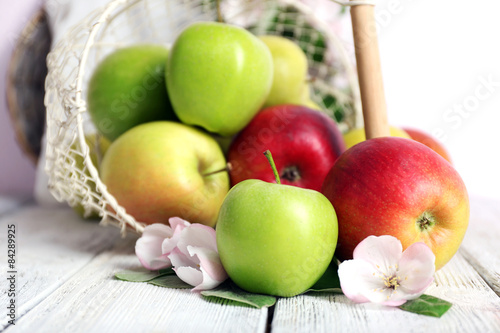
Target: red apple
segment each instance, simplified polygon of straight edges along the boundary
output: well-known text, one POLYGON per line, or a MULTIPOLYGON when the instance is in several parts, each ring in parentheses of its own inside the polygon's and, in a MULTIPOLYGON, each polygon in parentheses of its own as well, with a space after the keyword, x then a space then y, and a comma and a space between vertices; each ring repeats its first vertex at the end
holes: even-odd
POLYGON ((405 248, 416 242, 425 242, 432 250, 436 257, 436 269, 442 268, 458 250, 467 229, 469 217, 469 205, 468 196, 464 183, 455 169, 439 155, 426 146, 410 139, 391 137, 384 137, 365 141, 349 149, 341 155, 325 179, 322 190, 323 194, 331 201, 338 215, 339 235, 336 257, 341 260, 350 259, 357 244, 370 235, 391 235, 398 238, 405 248))
POLYGON ((259 112, 247 126, 235 137, 229 149, 228 158, 231 168, 230 172, 231 184, 234 185, 246 179, 258 179, 269 182, 275 182, 273 174, 270 170, 269 164, 263 152, 268 149, 272 152, 274 160, 283 184, 292 185, 319 191, 326 175, 333 165, 335 161, 345 149, 343 138, 335 122, 325 114, 320 111, 297 105, 279 105, 266 108, 259 112))
POLYGON ((438 141, 434 137, 429 134, 417 129, 409 128, 403 128, 404 131, 414 140, 423 144, 427 146, 436 152, 444 158, 449 162, 452 163, 451 157, 450 156, 443 144, 438 141))

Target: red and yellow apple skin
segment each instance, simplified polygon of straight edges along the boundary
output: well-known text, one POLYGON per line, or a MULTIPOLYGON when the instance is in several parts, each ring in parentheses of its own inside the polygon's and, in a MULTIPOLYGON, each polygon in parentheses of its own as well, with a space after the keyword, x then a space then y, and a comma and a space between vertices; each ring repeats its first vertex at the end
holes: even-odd
POLYGON ((229 189, 229 178, 226 172, 216 172, 224 169, 226 162, 223 154, 217 142, 205 132, 180 123, 167 121, 158 121, 139 125, 126 132, 110 145, 100 167, 100 176, 109 191, 123 208, 138 221, 148 224, 155 223, 167 224, 170 217, 180 217, 194 223, 199 223, 214 227, 219 209, 229 189))
POLYGON ((446 149, 443 144, 436 139, 432 136, 420 130, 411 128, 403 128, 404 131, 414 140, 423 144, 427 146, 436 152, 444 158, 449 162, 452 163, 451 157, 446 149))
POLYGON ((425 242, 432 250, 436 256, 436 269, 440 269, 451 259, 458 249, 464 237, 469 222, 469 202, 466 187, 456 170, 443 158, 426 146, 410 139, 391 137, 384 137, 365 141, 347 150, 337 161, 327 176, 323 185, 322 192, 332 203, 338 215, 339 235, 336 257, 342 260, 351 259, 356 245, 369 235, 391 235, 398 238, 405 248, 416 242, 425 242))
POLYGON ((258 179, 268 182, 276 182, 267 160, 263 153, 267 149, 271 150, 282 184, 292 185, 319 191, 326 175, 345 148, 342 135, 334 121, 322 112, 297 105, 280 105, 267 108, 256 115, 247 127, 235 137, 229 149, 228 160, 231 166, 230 175, 232 186, 246 179, 258 179))

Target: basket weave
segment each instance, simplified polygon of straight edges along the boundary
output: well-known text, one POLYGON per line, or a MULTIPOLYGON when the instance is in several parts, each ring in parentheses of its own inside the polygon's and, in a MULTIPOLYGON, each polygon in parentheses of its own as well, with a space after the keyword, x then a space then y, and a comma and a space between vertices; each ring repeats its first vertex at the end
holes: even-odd
POLYGON ((93 164, 89 156, 89 148, 85 140, 85 136, 96 131, 86 110, 86 86, 95 66, 107 55, 118 48, 139 43, 156 43, 168 46, 185 27, 196 21, 215 21, 220 13, 225 22, 245 27, 257 35, 270 34, 283 35, 297 42, 306 53, 309 63, 309 74, 313 77, 311 98, 339 123, 342 131, 356 126, 360 119, 356 77, 351 61, 337 36, 331 32, 326 24, 315 17, 310 9, 297 0, 265 0, 261 1, 235 0, 222 0, 219 12, 216 0, 114 0, 102 9, 92 13, 86 19, 71 30, 56 46, 47 58, 48 72, 46 83, 45 104, 47 108, 47 154, 46 171, 49 177, 49 188, 57 200, 68 202, 71 206, 82 204, 87 214, 100 214, 103 224, 113 223, 125 234, 129 228, 141 234, 144 225, 128 214, 108 191, 99 178, 98 171, 99 166, 93 164), (84 157, 83 166, 75 161, 84 157))

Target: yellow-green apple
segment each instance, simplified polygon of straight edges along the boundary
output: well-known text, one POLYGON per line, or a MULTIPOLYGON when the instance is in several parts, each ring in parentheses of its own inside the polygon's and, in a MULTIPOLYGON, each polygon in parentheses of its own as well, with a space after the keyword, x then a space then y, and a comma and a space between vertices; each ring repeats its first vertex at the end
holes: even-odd
POLYGON ((296 104, 305 106, 316 110, 323 111, 323 110, 317 103, 312 100, 310 95, 311 89, 311 87, 307 84, 306 84, 302 93, 302 99, 301 97, 298 103, 296 103, 296 104))
POLYGON ((166 70, 167 89, 175 112, 181 121, 187 124, 200 126, 211 132, 226 136, 234 135, 247 125, 253 117, 260 109, 271 88, 273 71, 273 65, 270 52, 266 45, 254 35, 242 28, 227 24, 215 22, 197 22, 184 29, 174 42, 169 57, 166 70))
POLYGON ((262 153, 268 149, 275 152, 274 158, 282 183, 320 191, 324 179, 338 157, 345 149, 342 135, 334 121, 322 112, 297 105, 279 105, 264 109, 256 115, 248 125, 235 137, 229 149, 228 158, 230 169, 231 184, 234 185, 246 179, 258 179, 270 182, 274 181, 274 177, 269 171, 269 165, 262 153))
POLYGON ((141 123, 158 120, 177 120, 172 108, 165 87, 165 69, 168 56, 168 49, 160 45, 144 44, 146 45, 136 45, 119 49, 113 52, 102 60, 92 74, 88 86, 88 94, 87 98, 88 110, 95 125, 99 132, 112 141, 129 129, 141 123))
MULTIPOLYGON (((110 143, 108 139, 101 135, 94 133, 85 136, 85 141, 89 151, 89 156, 93 165, 98 169, 104 155, 109 147, 110 143)), ((86 183, 89 187, 89 191, 92 193, 96 193, 96 186, 94 181, 90 179, 90 174, 85 165, 83 156, 80 154, 72 154, 74 160, 75 166, 83 175, 78 177, 81 179, 86 179, 86 183)), ((82 203, 78 202, 73 207, 74 210, 80 217, 91 220, 100 218, 98 212, 94 211, 86 211, 82 203)), ((84 150, 80 147, 79 140, 72 145, 72 149, 81 152, 84 150)), ((84 198, 79 195, 80 202, 84 198)))
MULTIPOLYGON (((221 261, 230 278, 241 288, 250 292, 289 297, 302 293, 308 289, 322 276, 332 259, 338 235, 338 229, 335 211, 330 202, 319 192, 287 185, 265 182, 260 180, 250 179, 239 183, 230 190, 221 207, 216 229, 216 241, 221 261)), ((270 167, 267 171, 272 174, 270 167)))
MULTIPOLYGON (((346 146, 347 149, 361 142, 366 140, 365 132, 364 127, 360 128, 353 129, 348 132, 344 134, 344 139, 346 146)), ((406 138, 410 139, 410 136, 403 130, 399 128, 392 126, 390 126, 390 135, 394 137, 399 137, 406 138)))
POLYGON ((303 105, 311 109, 322 111, 323 109, 316 103, 310 99, 308 99, 304 101, 299 105, 303 105))
POLYGON ((259 37, 270 49, 273 60, 274 73, 272 86, 263 107, 285 104, 298 104, 302 105, 309 96, 307 79, 308 69, 307 57, 300 47, 292 41, 282 36, 267 35, 259 37))
POLYGON ((168 219, 175 216, 183 218, 191 222, 214 226, 220 206, 229 188, 229 178, 227 172, 216 172, 225 169, 226 163, 222 152, 216 141, 209 135, 197 129, 177 122, 159 121, 138 125, 125 133, 112 143, 104 157, 101 167, 101 178, 109 191, 126 211, 139 221, 146 223, 168 223, 168 219))
POLYGON ((417 129, 411 128, 402 128, 412 139, 421 143, 427 146, 436 152, 444 158, 449 162, 452 163, 451 158, 447 150, 442 143, 441 143, 435 138, 429 134, 423 131, 417 129))
POLYGON ((339 226, 339 240, 336 252, 336 257, 343 260, 352 258, 354 247, 368 236, 391 235, 399 239, 405 249, 415 242, 424 242, 431 248, 436 257, 436 269, 443 267, 453 256, 458 249, 467 229, 469 217, 469 204, 467 190, 459 174, 446 160, 426 146, 410 139, 391 137, 385 137, 367 140, 349 149, 341 155, 327 176, 323 185, 322 192, 332 203, 337 213, 339 226))

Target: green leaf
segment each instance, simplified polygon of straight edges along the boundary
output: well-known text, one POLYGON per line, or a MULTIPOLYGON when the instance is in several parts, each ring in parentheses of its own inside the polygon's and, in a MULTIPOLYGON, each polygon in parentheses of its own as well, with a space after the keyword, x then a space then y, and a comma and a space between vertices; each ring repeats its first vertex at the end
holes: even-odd
POLYGON ((274 296, 258 294, 250 293, 243 290, 238 287, 233 283, 229 282, 230 283, 225 283, 214 289, 202 291, 201 294, 205 297, 216 297, 216 298, 228 300, 249 305, 256 308, 269 307, 276 303, 276 297, 274 296))
POLYGON ((126 270, 116 273, 115 277, 120 280, 132 282, 147 282, 164 275, 171 275, 176 273, 170 268, 164 269, 157 271, 151 271, 144 268, 139 268, 134 270, 126 270))
POLYGON ((338 259, 334 258, 325 272, 321 278, 309 289, 305 292, 323 292, 342 293, 340 282, 338 275, 338 269, 337 260, 338 259))
POLYGON ((414 300, 408 301, 399 307, 400 309, 411 312, 424 315, 435 317, 440 317, 450 309, 452 305, 451 303, 433 296, 423 294, 418 298, 414 300))
POLYGON ((155 278, 149 281, 148 282, 148 283, 156 286, 169 288, 180 289, 190 289, 194 287, 190 285, 181 280, 177 275, 173 275, 169 274, 171 275, 163 275, 155 278))

